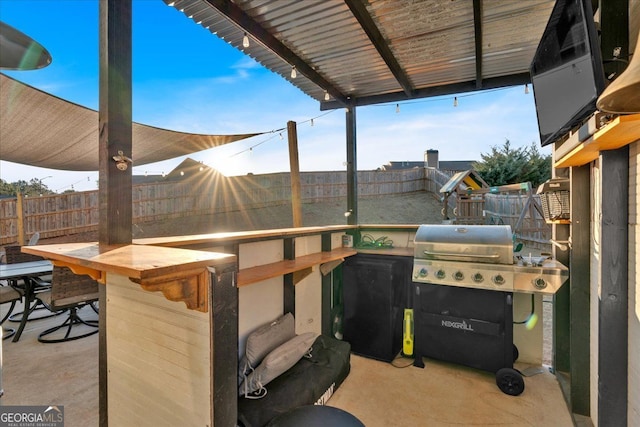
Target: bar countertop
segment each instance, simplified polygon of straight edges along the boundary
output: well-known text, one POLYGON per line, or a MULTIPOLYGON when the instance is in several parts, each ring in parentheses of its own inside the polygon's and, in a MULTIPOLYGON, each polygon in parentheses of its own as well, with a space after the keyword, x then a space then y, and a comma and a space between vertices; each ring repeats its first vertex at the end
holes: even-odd
POLYGON ((41 256, 65 265, 71 265, 104 272, 118 273, 129 277, 142 280, 172 274, 180 271, 189 270, 222 264, 235 263, 235 255, 229 254, 164 247, 137 245, 129 245, 113 248, 100 249, 98 243, 74 243, 28 246, 22 248, 23 252, 41 256))
POLYGON ((231 242, 238 243, 279 238, 296 237, 315 234, 344 232, 342 231, 353 230, 358 227, 354 225, 331 225, 327 226, 317 226, 276 229, 256 230, 245 231, 223 232, 193 235, 182 235, 134 239, 133 244, 140 245, 167 246, 169 247, 182 246, 217 243, 223 244, 231 242))

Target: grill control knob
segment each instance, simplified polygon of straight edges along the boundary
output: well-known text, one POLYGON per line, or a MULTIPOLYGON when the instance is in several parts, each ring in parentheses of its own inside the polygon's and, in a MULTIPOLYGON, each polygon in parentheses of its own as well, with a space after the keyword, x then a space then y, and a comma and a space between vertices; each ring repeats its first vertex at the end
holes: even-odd
POLYGON ((472 276, 472 280, 477 283, 479 283, 483 282, 484 278, 481 273, 476 273, 472 276))
POLYGON ((546 288, 547 284, 545 280, 542 278, 540 277, 533 280, 533 284, 536 289, 542 289, 546 288))
POLYGON ((439 279, 444 279, 446 276, 446 272, 443 270, 441 269, 436 272, 436 277, 439 279))
POLYGON ((504 277, 500 274, 496 274, 492 279, 494 284, 498 285, 502 285, 506 282, 505 281, 504 277))
POLYGON ((464 278, 464 274, 460 271, 456 271, 454 274, 454 279, 458 281, 462 281, 464 278))
POLYGON ((423 278, 427 276, 428 272, 426 268, 421 268, 418 273, 418 277, 423 278))

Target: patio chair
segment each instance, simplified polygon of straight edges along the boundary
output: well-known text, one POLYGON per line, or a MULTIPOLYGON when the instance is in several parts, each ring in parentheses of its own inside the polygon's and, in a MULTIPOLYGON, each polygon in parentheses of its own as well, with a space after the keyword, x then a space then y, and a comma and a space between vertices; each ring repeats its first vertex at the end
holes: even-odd
MULTIPOLYGON (((40 261, 45 260, 42 257, 26 253, 21 252, 21 245, 11 245, 5 247, 5 256, 6 264, 12 264, 25 262, 40 261)), ((34 283, 34 292, 38 293, 49 289, 50 285, 46 277, 33 279, 34 283)), ((37 299, 35 304, 29 308, 29 317, 36 310, 40 310, 45 308, 37 299)), ((9 318, 9 321, 14 322, 20 322, 23 312, 13 313, 9 318)), ((18 289, 22 286, 19 284, 20 280, 10 280, 9 284, 14 288, 18 289)), ((30 317, 28 320, 37 320, 51 317, 52 313, 46 315, 33 318, 30 317)))
POLYGON ((98 332, 98 320, 84 320, 78 314, 78 310, 87 305, 91 305, 95 311, 95 307, 91 304, 99 300, 99 284, 88 275, 76 275, 69 268, 54 266, 52 276, 51 289, 37 294, 37 299, 53 312, 67 311, 68 315, 65 321, 59 325, 43 331, 38 337, 38 341, 45 343, 56 343, 74 340, 90 336, 98 332), (63 337, 50 337, 53 333, 66 327, 66 331, 63 337), (72 334, 73 327, 83 328, 78 334, 72 334))
POLYGON ((39 240, 40 236, 39 232, 35 232, 31 237, 27 245, 29 246, 33 246, 37 244, 39 240))
MULTIPOLYGON (((8 285, 4 285, 0 284, 0 306, 6 304, 10 304, 9 308, 4 316, 0 320, 0 325, 4 324, 4 322, 8 319, 16 305, 16 303, 22 300, 22 295, 19 291, 8 285)), ((7 328, 3 330, 3 334, 2 339, 6 339, 12 337, 17 331, 13 328, 7 328)), ((5 310, 3 307, 2 311, 4 314, 5 310)))

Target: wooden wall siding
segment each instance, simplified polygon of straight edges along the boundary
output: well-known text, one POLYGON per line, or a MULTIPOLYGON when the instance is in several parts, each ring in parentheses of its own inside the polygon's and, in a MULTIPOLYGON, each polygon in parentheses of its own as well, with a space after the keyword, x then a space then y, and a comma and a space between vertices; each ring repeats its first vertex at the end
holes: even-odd
POLYGON ((166 300, 161 293, 146 292, 123 276, 110 275, 107 288, 108 308, 107 313, 108 377, 109 421, 111 425, 164 426, 193 425, 202 426, 211 425, 211 369, 210 356, 211 335, 208 314, 186 309, 186 305, 166 300), (131 399, 132 394, 138 398, 131 399))
POLYGON ((631 144, 629 158, 630 162, 629 209, 629 323, 628 331, 629 337, 628 346, 629 350, 628 417, 628 425, 640 425, 640 353, 636 350, 640 348, 640 269, 637 264, 640 257, 640 228, 639 224, 640 216, 640 141, 631 144))

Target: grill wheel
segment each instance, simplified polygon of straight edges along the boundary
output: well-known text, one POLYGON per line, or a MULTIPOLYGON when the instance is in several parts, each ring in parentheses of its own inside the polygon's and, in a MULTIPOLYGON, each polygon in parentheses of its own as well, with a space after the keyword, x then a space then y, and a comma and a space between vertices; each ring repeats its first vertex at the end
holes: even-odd
POLYGON ((496 383, 502 392, 509 395, 516 396, 520 395, 524 390, 525 386, 523 377, 521 373, 515 369, 509 368, 501 368, 496 374, 496 383))

